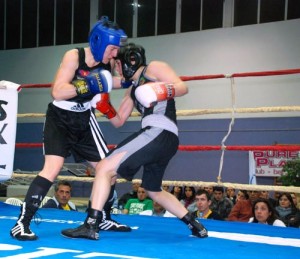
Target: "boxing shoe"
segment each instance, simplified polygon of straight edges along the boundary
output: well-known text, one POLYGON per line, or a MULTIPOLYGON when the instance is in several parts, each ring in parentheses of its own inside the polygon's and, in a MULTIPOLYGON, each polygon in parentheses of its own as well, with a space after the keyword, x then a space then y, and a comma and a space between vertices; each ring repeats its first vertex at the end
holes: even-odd
POLYGON ((208 232, 204 226, 189 213, 188 213, 181 219, 186 225, 187 223, 188 228, 192 231, 192 235, 200 238, 204 238, 208 237, 208 232))
POLYGON ((112 219, 111 218, 110 211, 103 211, 103 216, 102 220, 99 225, 100 230, 105 231, 123 232, 130 232, 131 230, 132 229, 128 226, 120 223, 112 219))
POLYGON ((132 229, 128 226, 120 223, 114 220, 110 219, 111 220, 106 219, 104 220, 102 220, 102 221, 99 225, 100 230, 105 231, 125 232, 130 232, 131 230, 132 229))
POLYGON ((90 208, 86 219, 84 223, 80 226, 76 228, 63 230, 62 229, 61 233, 64 237, 71 238, 83 238, 93 240, 98 240, 99 238, 99 229, 100 231, 99 225, 102 220, 102 212, 90 208))
POLYGON ((14 238, 20 241, 31 241, 36 240, 39 238, 31 231, 30 227, 30 223, 36 211, 35 209, 32 209, 27 206, 25 201, 21 206, 21 212, 17 221, 15 225, 10 231, 10 235, 14 238))

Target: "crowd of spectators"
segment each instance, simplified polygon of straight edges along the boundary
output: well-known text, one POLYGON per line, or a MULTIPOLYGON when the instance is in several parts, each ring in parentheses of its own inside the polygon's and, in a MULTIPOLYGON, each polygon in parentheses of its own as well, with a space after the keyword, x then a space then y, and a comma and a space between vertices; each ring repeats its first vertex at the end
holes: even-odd
MULTIPOLYGON (((293 193, 274 193, 272 198, 268 191, 238 190, 231 187, 226 188, 219 186, 215 186, 200 188, 196 188, 192 186, 162 186, 162 189, 171 193, 196 217, 202 219, 223 220, 266 224, 275 226, 300 228, 300 205, 297 201, 297 196, 293 193)), ((142 212, 141 215, 166 216, 173 216, 161 206, 150 201, 152 208, 142 212)))
MULTIPOLYGON (((170 192, 196 217, 202 219, 224 220, 266 224, 276 226, 300 228, 300 202, 297 201, 297 195, 294 193, 284 193, 274 192, 273 198, 268 191, 244 190, 237 190, 231 187, 226 188, 219 186, 196 188, 192 186, 173 186, 163 185, 162 190, 170 192)), ((149 215, 154 216, 172 217, 173 215, 167 211, 159 204, 154 202, 147 196, 147 192, 142 188, 140 184, 136 182, 132 184, 132 190, 118 198, 116 191, 114 204, 112 208, 113 213, 149 215)), ((55 195, 42 207, 47 208, 55 208, 67 210, 77 210, 76 206, 70 200, 72 187, 70 183, 66 181, 59 181, 55 186, 55 195)))

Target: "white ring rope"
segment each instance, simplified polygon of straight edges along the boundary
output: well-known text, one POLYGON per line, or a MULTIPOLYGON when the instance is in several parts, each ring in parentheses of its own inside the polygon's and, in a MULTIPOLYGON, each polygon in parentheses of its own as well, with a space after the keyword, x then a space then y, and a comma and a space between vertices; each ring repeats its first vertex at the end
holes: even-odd
POLYGON ((218 178, 217 176, 218 183, 221 183, 221 177, 223 166, 224 157, 226 146, 225 147, 225 142, 229 136, 232 130, 235 120, 235 113, 236 105, 235 98, 236 94, 236 89, 234 81, 234 78, 230 77, 231 83, 231 100, 232 104, 231 115, 231 120, 229 126, 228 132, 227 133, 222 140, 221 145, 221 155, 219 169, 218 178))
MULTIPOLYGON (((300 187, 288 186, 283 186, 261 185, 240 184, 234 183, 220 183, 214 182, 192 181, 173 181, 167 180, 169 181, 163 181, 163 185, 174 186, 184 186, 205 187, 216 186, 231 187, 237 190, 246 190, 269 191, 274 191, 294 193, 300 193, 300 187)), ((57 180, 79 181, 86 182, 93 182, 95 178, 91 177, 86 177, 66 176, 58 175, 57 180)), ((25 180, 26 178, 29 179, 36 177, 37 173, 13 173, 12 178, 16 178, 20 179, 21 178, 25 180)), ((120 178, 117 179, 117 183, 123 183, 128 182, 127 180, 120 178)), ((141 183, 141 179, 135 179, 131 182, 141 183)))
MULTIPOLYGON (((275 112, 296 112, 300 111, 300 106, 277 106, 272 107, 268 107, 246 108, 235 108, 235 113, 254 113, 275 112)), ((176 114, 178 115, 176 116, 189 116, 204 115, 215 114, 232 113, 232 108, 225 108, 221 109, 200 109, 182 110, 178 110, 176 114)), ((38 118, 45 117, 45 113, 25 113, 23 114, 18 114, 17 117, 20 118, 29 118, 27 117, 38 118)), ((137 112, 133 112, 130 117, 140 117, 140 114, 137 112)), ((95 117, 104 117, 101 113, 97 112, 95 117)))

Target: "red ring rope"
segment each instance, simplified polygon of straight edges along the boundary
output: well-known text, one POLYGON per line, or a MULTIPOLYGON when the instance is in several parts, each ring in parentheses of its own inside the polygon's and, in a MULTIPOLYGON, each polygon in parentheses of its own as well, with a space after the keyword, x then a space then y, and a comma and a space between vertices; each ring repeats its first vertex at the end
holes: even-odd
MULTIPOLYGON (((222 74, 210 75, 190 76, 180 76, 181 80, 186 81, 198 80, 215 79, 221 78, 246 77, 253 77, 266 76, 285 75, 292 74, 296 74, 300 73, 300 69, 287 69, 285 70, 264 71, 258 72, 252 72, 236 73, 229 75, 222 74)), ((21 88, 46 88, 51 87, 51 83, 48 83, 44 84, 21 84, 18 90, 21 88)))
MULTIPOLYGON (((300 151, 300 145, 277 145, 249 146, 229 146, 221 147, 223 146, 205 145, 198 145, 200 146, 192 145, 180 145, 178 149, 178 150, 183 151, 187 151, 191 152, 198 151, 213 151, 220 150, 224 149, 230 151, 254 151, 252 150, 259 151, 300 151)), ((41 143, 16 143, 16 147, 19 148, 38 148, 43 146, 43 144, 41 143)), ((108 148, 111 149, 115 147, 115 145, 108 145, 108 148)))

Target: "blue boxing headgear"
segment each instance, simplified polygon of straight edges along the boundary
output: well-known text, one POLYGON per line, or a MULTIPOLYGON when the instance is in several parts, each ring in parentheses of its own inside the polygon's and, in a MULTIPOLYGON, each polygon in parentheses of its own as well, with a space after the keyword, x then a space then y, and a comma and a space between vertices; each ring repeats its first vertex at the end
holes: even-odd
POLYGON ((127 42, 127 36, 123 30, 119 28, 117 24, 110 21, 109 20, 107 16, 103 16, 94 26, 91 31, 89 37, 89 43, 91 51, 95 60, 95 61, 100 62, 103 60, 104 53, 108 45, 112 45, 120 47, 125 45, 127 42))
POLYGON ((146 63, 145 50, 142 46, 134 44, 135 43, 130 43, 120 48, 116 59, 119 59, 121 63, 122 67, 122 73, 124 77, 126 80, 130 80, 137 70, 142 66, 146 66, 146 63))

